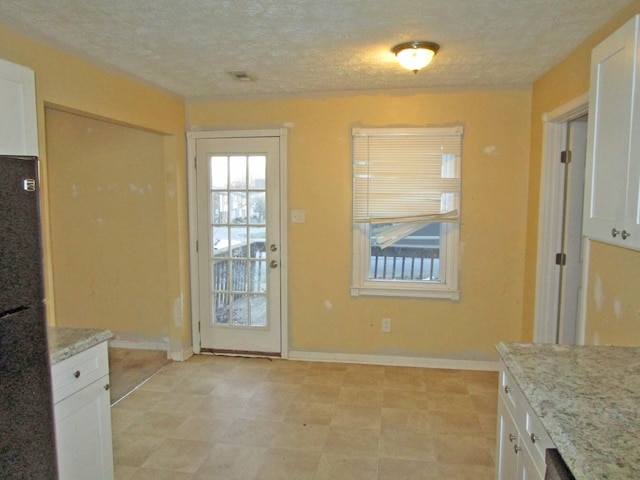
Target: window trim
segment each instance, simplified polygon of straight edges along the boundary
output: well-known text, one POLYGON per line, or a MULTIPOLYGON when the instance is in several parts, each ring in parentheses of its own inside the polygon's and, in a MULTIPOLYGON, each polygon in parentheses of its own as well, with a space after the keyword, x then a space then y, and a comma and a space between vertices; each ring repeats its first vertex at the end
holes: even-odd
MULTIPOLYGON (((370 239, 368 223, 357 223, 352 219, 352 277, 350 291, 351 296, 380 296, 441 299, 456 301, 460 300, 459 277, 460 253, 460 221, 453 223, 443 222, 440 244, 442 264, 444 262, 444 282, 431 282, 404 280, 369 280, 370 256, 370 239)), ((444 130, 444 129, 427 128, 421 129, 386 128, 382 129, 353 129, 353 135, 361 133, 365 130, 385 135, 401 135, 408 130, 414 135, 422 131, 444 130)), ((457 172, 461 172, 462 155, 456 167, 457 172)), ((453 127, 459 131, 462 138, 462 127, 453 127)), ((456 206, 460 212, 461 198, 456 206)))

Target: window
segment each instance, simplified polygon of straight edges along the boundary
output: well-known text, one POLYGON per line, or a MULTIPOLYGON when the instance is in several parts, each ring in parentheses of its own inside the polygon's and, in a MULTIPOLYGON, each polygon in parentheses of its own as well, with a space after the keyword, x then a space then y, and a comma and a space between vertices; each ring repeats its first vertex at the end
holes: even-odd
POLYGON ((460 176, 463 127, 446 128, 354 128, 352 132, 353 140, 353 250, 352 295, 375 295, 459 299, 458 274, 459 260, 460 176))

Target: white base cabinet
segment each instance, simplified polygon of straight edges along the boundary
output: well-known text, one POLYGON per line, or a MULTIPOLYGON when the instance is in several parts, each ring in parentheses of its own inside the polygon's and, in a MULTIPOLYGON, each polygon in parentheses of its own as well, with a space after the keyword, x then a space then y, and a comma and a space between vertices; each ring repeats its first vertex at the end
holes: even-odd
POLYGON ((111 425, 107 342, 103 342, 52 366, 52 377, 59 480, 114 480, 111 425))
POLYGON ((496 480, 544 480, 546 467, 545 462, 546 449, 555 447, 552 441, 527 401, 505 365, 501 361, 500 368, 499 399, 498 404, 496 463, 496 480))

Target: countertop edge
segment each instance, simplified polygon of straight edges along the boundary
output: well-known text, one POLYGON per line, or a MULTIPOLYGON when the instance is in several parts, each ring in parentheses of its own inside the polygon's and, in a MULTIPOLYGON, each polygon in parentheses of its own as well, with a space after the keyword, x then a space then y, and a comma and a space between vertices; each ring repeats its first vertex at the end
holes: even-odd
POLYGON ((112 336, 112 332, 109 330, 78 328, 58 327, 49 327, 47 332, 50 361, 52 366, 62 361, 105 341, 109 340, 112 336))

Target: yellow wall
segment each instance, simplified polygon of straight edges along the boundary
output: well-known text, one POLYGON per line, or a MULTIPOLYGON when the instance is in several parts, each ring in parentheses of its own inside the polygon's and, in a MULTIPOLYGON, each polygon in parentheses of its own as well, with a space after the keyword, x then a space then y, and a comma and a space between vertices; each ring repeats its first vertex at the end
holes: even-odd
POLYGON ((55 317, 59 326, 104 328, 130 340, 162 341, 168 334, 168 322, 166 316, 167 272, 167 258, 165 249, 164 172, 155 166, 164 159, 163 135, 48 108, 46 114, 49 202, 53 282, 55 286, 55 317))
POLYGON ((296 350, 363 354, 418 355, 464 359, 495 359, 494 345, 500 341, 520 341, 525 246, 530 105, 530 92, 512 90, 420 94, 401 96, 377 95, 357 95, 332 98, 193 103, 188 106, 188 120, 191 125, 224 128, 255 128, 293 123, 289 137, 289 208, 306 210, 306 223, 289 225, 289 268, 290 348, 296 350), (351 128, 355 126, 444 125, 464 124, 463 162, 461 302, 363 297, 352 298, 349 293, 351 270, 351 128), (382 317, 392 318, 392 333, 381 333, 380 322, 382 317))
MULTIPOLYGON (((531 163, 529 183, 529 201, 527 209, 527 235, 525 292, 535 292, 535 287, 539 194, 540 188, 542 149, 542 115, 560 107, 589 90, 589 77, 591 49, 635 14, 640 13, 640 1, 635 1, 609 21, 604 27, 592 35, 564 60, 536 81, 533 86, 531 115, 531 163)), ((608 258, 614 263, 619 263, 622 269, 616 273, 608 269, 597 274, 608 292, 618 283, 619 277, 632 284, 632 289, 625 289, 625 293, 620 292, 620 301, 625 304, 633 304, 633 291, 640 292, 640 276, 636 274, 640 269, 640 254, 601 244, 592 250, 592 269, 589 273, 589 280, 595 278, 594 265, 598 265, 608 258), (624 257, 624 263, 619 261, 624 257)), ((638 338, 637 334, 640 329, 640 324, 628 320, 627 325, 631 330, 628 334, 620 330, 618 321, 597 326, 601 338, 607 338, 609 343, 616 343, 616 337, 623 343, 629 338, 638 338)), ((533 337, 534 295, 526 295, 522 317, 522 341, 531 341, 533 337)), ((593 331, 592 321, 597 321, 593 317, 593 310, 587 310, 587 332, 593 331)), ((588 335, 586 341, 591 344, 594 340, 594 335, 588 335)), ((588 284, 588 291, 593 293, 593 285, 588 284)), ((589 305, 593 305, 593 298, 589 298, 589 305)))
MULTIPOLYGON (((0 25, 0 58, 29 67, 35 71, 39 137, 42 175, 42 192, 46 287, 49 321, 55 324, 55 283, 52 273, 51 226, 49 212, 48 166, 45 136, 45 104, 153 131, 161 135, 163 140, 163 155, 153 167, 164 183, 159 188, 163 195, 164 217, 162 238, 148 238, 149 247, 159 241, 164 243, 166 269, 162 273, 167 286, 160 308, 176 358, 190 343, 190 331, 188 301, 188 265, 186 215, 185 148, 184 132, 185 112, 183 99, 120 75, 109 73, 80 59, 38 42, 31 41, 0 25)), ((125 279, 118 288, 128 288, 135 291, 137 287, 134 281, 125 279)), ((104 285, 103 295, 118 294, 115 286, 104 285)))
POLYGON ((586 343, 598 345, 640 346, 640 300, 637 295, 640 290, 640 252, 609 245, 594 241, 590 245, 591 258, 587 294, 587 311, 588 321, 585 335, 586 343))

